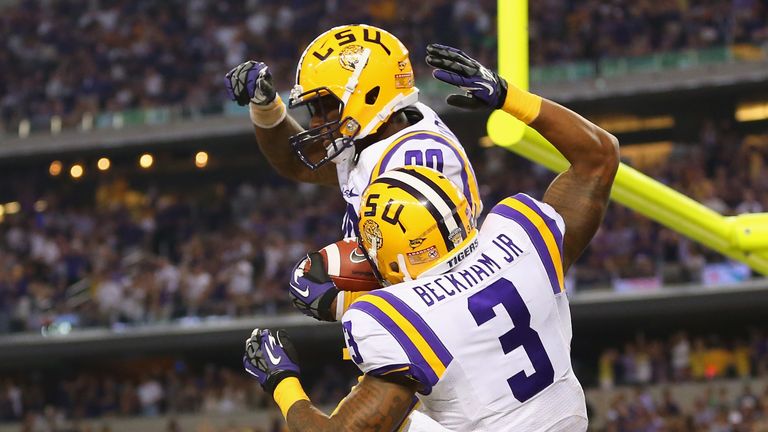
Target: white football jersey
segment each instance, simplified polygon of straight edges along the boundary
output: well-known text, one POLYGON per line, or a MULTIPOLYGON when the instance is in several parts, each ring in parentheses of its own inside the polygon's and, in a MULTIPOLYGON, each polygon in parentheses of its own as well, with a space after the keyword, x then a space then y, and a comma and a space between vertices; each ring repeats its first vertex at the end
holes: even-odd
POLYGON ((364 373, 376 376, 400 374, 418 382, 421 411, 451 431, 584 431, 587 426, 585 396, 570 364, 571 327, 569 308, 564 286, 562 259, 563 220, 552 207, 522 193, 499 202, 487 217, 475 241, 457 256, 453 269, 442 275, 426 277, 371 292, 355 301, 342 319, 346 343, 351 357, 364 373))
POLYGON ((360 205, 360 196, 369 184, 385 171, 407 165, 417 165, 429 167, 438 170, 457 185, 461 186, 476 216, 480 214, 482 207, 475 175, 463 148, 456 137, 444 124, 433 110, 421 103, 416 103, 410 107, 418 110, 423 118, 414 124, 387 138, 373 144, 361 151, 355 163, 343 163, 336 166, 341 193, 348 204, 342 227, 346 238, 355 237, 360 205))

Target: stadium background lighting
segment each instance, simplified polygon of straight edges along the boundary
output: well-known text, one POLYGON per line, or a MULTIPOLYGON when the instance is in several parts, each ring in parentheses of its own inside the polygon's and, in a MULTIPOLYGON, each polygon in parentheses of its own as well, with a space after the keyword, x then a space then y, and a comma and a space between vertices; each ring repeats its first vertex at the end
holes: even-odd
POLYGON ((84 173, 84 169, 82 165, 80 164, 74 164, 70 169, 70 174, 72 178, 77 179, 81 178, 82 177, 84 173))
POLYGON ((18 201, 15 201, 7 203, 4 206, 4 213, 10 215, 12 215, 18 213, 21 209, 20 203, 18 201))
POLYGON ((207 166, 209 157, 207 153, 203 151, 202 151, 195 153, 195 164, 197 168, 203 168, 207 166))
POLYGON ((147 153, 143 154, 142 154, 139 160, 139 164, 141 168, 147 169, 151 167, 154 163, 154 159, 152 155, 147 153))
POLYGON ((99 170, 104 171, 108 170, 111 166, 111 162, 108 158, 104 157, 101 157, 97 162, 97 166, 99 170))
POLYGON ((740 122, 758 121, 768 119, 768 101, 763 101, 759 102, 752 102, 742 103, 737 106, 735 114, 735 118, 740 122))
POLYGON ((49 166, 49 174, 52 176, 59 176, 62 170, 62 164, 60 161, 56 160, 54 162, 53 160, 49 166))

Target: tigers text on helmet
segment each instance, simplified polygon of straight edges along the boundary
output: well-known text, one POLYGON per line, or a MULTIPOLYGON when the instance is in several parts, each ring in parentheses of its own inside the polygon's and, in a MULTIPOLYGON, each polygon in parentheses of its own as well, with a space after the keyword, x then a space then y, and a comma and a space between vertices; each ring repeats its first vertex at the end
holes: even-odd
POLYGON ((395 112, 418 101, 418 90, 414 84, 414 75, 408 51, 400 41, 387 31, 368 25, 360 24, 336 27, 318 36, 306 49, 300 58, 296 73, 296 83, 289 98, 289 108, 305 105, 310 109, 310 116, 321 115, 323 123, 290 137, 291 146, 305 165, 312 169, 316 169, 339 155, 357 140, 375 133, 395 112), (338 118, 328 119, 329 110, 335 110, 338 105, 338 118), (333 108, 328 108, 328 97, 333 101, 333 108), (323 98, 327 103, 320 103, 323 98))
POLYGON ((363 194, 359 226, 360 242, 369 259, 385 281, 393 284, 423 276, 442 274, 450 270, 473 253, 477 247, 477 230, 474 216, 467 200, 460 189, 438 171, 421 166, 407 166, 385 172, 371 183, 363 194))

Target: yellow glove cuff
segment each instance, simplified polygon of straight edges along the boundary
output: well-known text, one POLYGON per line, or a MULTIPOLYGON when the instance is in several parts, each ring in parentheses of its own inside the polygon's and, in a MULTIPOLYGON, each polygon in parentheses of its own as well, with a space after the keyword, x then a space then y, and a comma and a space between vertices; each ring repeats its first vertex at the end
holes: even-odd
POLYGON ((278 93, 273 102, 264 106, 251 103, 249 105, 250 116, 252 123, 258 127, 266 129, 274 128, 285 119, 287 112, 285 105, 278 93))
POLYGON ((515 86, 509 84, 506 97, 503 105, 502 110, 512 115, 527 124, 529 124, 537 118, 541 110, 542 98, 527 91, 522 90, 515 86))
POLYGON ((297 402, 303 400, 310 401, 299 381, 297 377, 289 377, 282 380, 276 387, 273 394, 274 399, 281 411, 284 417, 287 418, 287 414, 290 408, 297 402))

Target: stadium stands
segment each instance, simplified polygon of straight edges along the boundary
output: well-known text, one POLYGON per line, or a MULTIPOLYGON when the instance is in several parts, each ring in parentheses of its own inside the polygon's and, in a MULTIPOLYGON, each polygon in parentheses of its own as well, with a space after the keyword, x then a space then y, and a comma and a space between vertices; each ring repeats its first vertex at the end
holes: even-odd
MULTIPOLYGON (((217 315, 232 316, 287 311, 283 282, 290 267, 304 253, 335 240, 341 203, 329 198, 333 191, 306 186, 300 196, 288 186, 242 184, 229 188, 219 185, 184 191, 159 185, 143 190, 130 188, 124 179, 102 185, 81 209, 67 206, 67 197, 54 187, 27 201, 21 213, 7 216, 0 226, 0 266, 5 270, 0 277, 4 313, 0 322, 2 331, 34 330, 63 317, 75 326, 157 322, 192 316, 217 315), (72 285, 79 282, 88 289, 72 299, 72 285), (46 201, 46 209, 36 212, 33 202, 46 201), (300 206, 305 209, 298 217, 293 210, 300 206)), ((578 265, 570 285, 576 289, 607 288, 624 289, 630 283, 652 284, 702 282, 709 264, 724 263, 724 259, 619 206, 612 206, 603 227, 578 265)), ((701 145, 654 168, 653 176, 727 214, 768 208, 768 186, 762 177, 737 169, 752 158, 765 164, 766 153, 758 151, 727 129, 707 130, 701 145), (726 150, 741 145, 740 152, 726 150)), ((540 196, 551 176, 497 148, 477 152, 476 165, 486 203, 520 190, 540 196), (512 179, 496 176, 501 163, 515 165, 521 174, 512 179)))
MULTIPOLYGON (((275 72, 279 89, 289 90, 298 55, 315 34, 333 26, 363 21, 389 29, 410 48, 414 59, 422 58, 425 43, 437 41, 464 47, 484 64, 495 65, 496 36, 494 18, 496 2, 491 0, 461 1, 437 0, 410 2, 407 7, 392 0, 379 0, 363 4, 347 0, 320 2, 296 0, 289 2, 274 1, 220 2, 202 0, 187 2, 178 0, 166 2, 111 0, 93 2, 71 0, 46 4, 28 1, 7 2, 0 15, 0 34, 6 34, 0 52, 0 130, 14 130, 22 119, 30 119, 32 128, 46 127, 52 116, 59 116, 64 127, 76 126, 85 114, 169 105, 185 111, 201 112, 222 111, 222 72, 251 57, 266 61, 275 72)), ((760 44, 768 40, 768 8, 760 1, 719 2, 613 1, 583 0, 565 3, 557 0, 531 2, 531 62, 537 66, 570 61, 592 61, 619 56, 638 56, 658 52, 746 43, 760 44)), ((430 75, 424 62, 414 60, 417 78, 430 75)))
MULTIPOLYGON (((755 330, 747 341, 716 336, 690 338, 685 332, 679 332, 668 340, 638 338, 628 341, 623 350, 609 349, 601 356, 598 373, 599 383, 581 379, 586 388, 597 388, 588 393, 596 423, 631 431, 631 424, 660 424, 695 423, 698 430, 716 425, 738 412, 744 422, 763 421, 768 414, 768 334, 755 330), (751 381, 754 385, 740 385, 751 381)), ((118 373, 108 367, 57 374, 35 374, 28 376, 0 376, 0 420, 20 420, 27 416, 40 422, 38 415, 48 412, 48 417, 81 420, 108 417, 150 417, 196 413, 207 415, 225 415, 266 410, 272 407, 271 400, 252 382, 244 379, 242 371, 213 363, 192 365, 182 360, 165 358, 152 362, 124 363, 118 373)), ((356 381, 355 370, 326 366, 312 377, 309 393, 312 400, 322 405, 334 406, 356 381)))
MULTIPOLYGON (((259 175, 232 174, 224 183, 201 177, 188 182, 142 177, 130 168, 73 181, 64 174, 54 179, 47 176, 49 145, 38 173, 17 179, 0 169, 0 339, 56 335, 91 327, 110 328, 115 335, 135 327, 166 323, 179 328, 208 319, 256 317, 270 319, 295 312, 286 302, 285 275, 301 255, 338 239, 343 205, 335 190, 287 184, 261 162, 248 168, 259 175)), ((496 59, 495 0, 350 1, 273 0, 221 1, 80 0, 0 1, 0 138, 22 136, 19 123, 28 120, 33 131, 53 131, 52 118, 58 117, 64 128, 83 128, 83 118, 101 113, 162 108, 189 115, 221 114, 237 108, 224 95, 222 74, 245 58, 267 60, 282 91, 289 89, 299 51, 321 30, 348 22, 368 22, 392 30, 411 50, 417 77, 429 77, 422 51, 428 41, 459 45, 488 66, 496 59)), ((691 332, 682 313, 668 335, 648 335, 613 316, 600 325, 625 334, 621 342, 599 343, 589 359, 579 345, 586 330, 575 325, 574 362, 594 410, 593 424, 604 431, 711 430, 768 430, 768 339, 764 326, 753 333, 724 324, 718 332, 691 332), (753 382, 748 392, 741 380, 753 382)), ((0 430, 36 431, 155 430, 235 431, 243 428, 207 424, 209 417, 231 418, 256 412, 270 419, 249 427, 252 432, 280 432, 283 423, 256 384, 246 381, 234 355, 229 361, 201 359, 205 346, 159 362, 138 351, 114 369, 70 362, 68 371, 0 364, 0 430), (179 425, 164 416, 190 416, 179 425), (151 427, 136 426, 132 421, 156 420, 151 427)), ((647 59, 660 65, 647 79, 658 80, 666 62, 686 65, 688 56, 667 57, 665 53, 686 50, 716 50, 717 59, 748 43, 738 56, 765 56, 768 51, 768 7, 765 1, 530 0, 531 63, 558 81, 568 74, 583 78, 577 66, 587 64, 590 78, 619 73, 609 67, 614 56, 642 70, 647 59)), ((730 261, 620 206, 612 205, 593 243, 568 276, 570 291, 646 291, 673 284, 688 284, 700 291, 757 276, 744 266, 730 261)), ((734 123, 732 99, 705 118, 684 118, 685 128, 699 130, 697 138, 663 137, 673 143, 662 159, 627 159, 653 177, 727 215, 768 211, 768 130, 762 121, 734 123)), ((540 197, 553 175, 499 148, 478 149, 475 141, 466 141, 486 205, 519 190, 540 197), (502 165, 516 168, 513 178, 500 176, 502 165)), ((333 407, 354 379, 353 375, 323 364, 309 374, 312 400, 333 407)), ((101 132, 122 134, 110 117, 101 132)), ((647 141, 641 130, 635 142, 647 141)))
MULTIPOLYGON (((289 270, 302 254, 335 241, 342 207, 331 190, 305 186, 301 195, 272 174, 271 180, 258 185, 247 182, 228 187, 221 184, 182 189, 178 186, 157 184, 147 188, 131 188, 125 178, 101 185, 91 197, 83 197, 79 188, 68 191, 88 203, 81 207, 71 207, 63 188, 42 189, 37 196, 27 199, 20 214, 6 216, 0 227, 0 292, 3 296, 0 332, 34 330, 64 319, 76 327, 147 323, 207 315, 232 316, 289 311, 283 283, 289 270), (35 201, 44 201, 47 208, 35 210, 35 201)), ((572 274, 570 289, 610 288, 630 291, 635 285, 650 288, 672 283, 708 283, 709 278, 727 273, 735 281, 749 278, 751 272, 619 206, 611 206, 604 225, 572 274)), ((652 168, 652 176, 726 214, 755 212, 768 207, 768 185, 758 169, 748 172, 738 167, 765 164, 768 153, 725 126, 709 128, 702 133, 701 143, 652 168)), ((476 149, 474 160, 484 199, 488 204, 520 190, 540 197, 552 176, 500 149, 476 149), (503 163, 515 166, 519 175, 511 179, 496 175, 503 163)))

